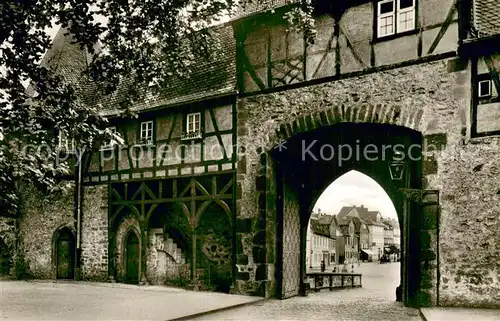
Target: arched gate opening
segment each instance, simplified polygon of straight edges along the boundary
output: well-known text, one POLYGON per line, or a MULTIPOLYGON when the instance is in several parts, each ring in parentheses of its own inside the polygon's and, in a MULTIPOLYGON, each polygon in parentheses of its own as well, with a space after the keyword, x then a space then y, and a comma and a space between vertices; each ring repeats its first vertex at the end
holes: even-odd
MULTIPOLYGON (((409 305, 416 305, 433 300, 433 295, 421 290, 423 285, 421 262, 433 274, 435 257, 426 254, 427 247, 432 246, 426 231, 437 228, 435 223, 429 224, 421 214, 424 207, 425 191, 422 191, 422 136, 419 132, 403 127, 384 124, 365 124, 344 123, 320 128, 314 131, 296 135, 274 149, 271 154, 273 159, 276 173, 277 215, 277 291, 279 297, 284 298, 305 293, 306 240, 307 228, 314 204, 326 187, 333 181, 342 175, 352 170, 357 170, 375 179, 383 188, 391 199, 397 212, 401 230, 401 258, 401 284, 397 298, 409 305), (421 236, 425 238, 425 242, 421 243, 421 236)), ((437 202, 431 204, 437 207, 437 202)))

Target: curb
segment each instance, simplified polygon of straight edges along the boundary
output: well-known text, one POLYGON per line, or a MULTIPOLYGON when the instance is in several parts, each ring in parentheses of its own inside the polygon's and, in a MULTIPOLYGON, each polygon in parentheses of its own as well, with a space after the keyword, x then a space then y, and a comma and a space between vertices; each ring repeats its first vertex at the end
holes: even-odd
POLYGON ((423 309, 419 308, 419 314, 423 321, 428 321, 428 320, 425 315, 422 311, 422 310, 423 309))
POLYGON ((206 315, 224 311, 232 309, 250 305, 255 304, 269 299, 263 298, 261 298, 261 299, 253 301, 241 303, 234 305, 214 309, 197 313, 176 318, 164 320, 167 321, 179 321, 190 320, 193 318, 200 317, 206 315))

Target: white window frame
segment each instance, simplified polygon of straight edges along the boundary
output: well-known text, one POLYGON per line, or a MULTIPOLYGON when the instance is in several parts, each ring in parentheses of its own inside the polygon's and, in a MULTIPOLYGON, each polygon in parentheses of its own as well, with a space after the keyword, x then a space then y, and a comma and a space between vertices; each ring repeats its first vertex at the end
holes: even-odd
MULTIPOLYGON (((101 150, 109 150, 113 149, 112 139, 107 144, 103 144, 101 147, 101 150)), ((114 126, 106 128, 109 130, 114 134, 118 133, 117 132, 117 128, 114 126)))
POLYGON ((396 9, 398 4, 395 2, 398 0, 385 0, 383 1, 379 1, 377 4, 377 36, 380 37, 384 37, 389 36, 394 34, 396 30, 396 9), (388 18, 388 17, 392 17, 392 33, 390 33, 382 34, 382 28, 381 30, 382 25, 382 21, 388 18), (393 3, 393 11, 388 13, 381 14, 381 5, 387 3, 393 3))
POLYGON ((478 82, 478 97, 480 98, 484 98, 491 97, 492 95, 492 81, 489 79, 485 80, 483 80, 478 82), (481 84, 483 83, 488 83, 488 93, 486 94, 481 92, 481 84))
POLYGON ((76 145, 75 140, 73 137, 70 141, 64 131, 59 131, 58 136, 58 149, 65 152, 70 153, 75 153, 76 151, 76 145))
POLYGON ((415 11, 415 1, 418 1, 416 0, 412 0, 412 6, 405 8, 401 9, 401 0, 397 0, 397 28, 395 32, 400 33, 413 30, 415 29, 415 22, 416 18, 415 11), (413 13, 413 18, 412 20, 413 22, 411 26, 406 28, 402 28, 401 25, 401 14, 405 14, 410 12, 413 13))
POLYGON ((377 37, 381 38, 413 30, 416 28, 416 0, 412 0, 413 3, 411 7, 401 9, 401 0, 384 0, 377 2, 377 37), (402 27, 401 22, 402 24, 401 15, 406 13, 413 13, 412 25, 406 27, 402 27), (383 34, 382 31, 382 22, 389 17, 392 17, 392 24, 393 28, 391 32, 383 34), (380 14, 382 5, 387 3, 393 3, 393 11, 388 13, 380 14))
POLYGON ((154 126, 153 121, 145 121, 140 123, 140 140, 141 144, 147 145, 151 145, 153 144, 154 130, 154 126))
POLYGON ((195 113, 190 113, 186 115, 186 133, 190 134, 191 133, 197 133, 201 132, 201 115, 200 111, 195 113), (198 117, 198 121, 196 121, 196 117, 198 117))

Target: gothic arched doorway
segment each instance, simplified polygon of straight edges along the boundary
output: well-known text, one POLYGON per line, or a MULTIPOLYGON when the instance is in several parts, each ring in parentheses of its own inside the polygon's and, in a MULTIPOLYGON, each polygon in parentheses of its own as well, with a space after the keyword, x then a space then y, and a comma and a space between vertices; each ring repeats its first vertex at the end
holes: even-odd
POLYGON ((5 243, 1 237, 0 239, 0 276, 5 275, 9 275, 10 273, 10 269, 11 255, 10 250, 5 243))
POLYGON ((65 227, 58 231, 56 238, 56 270, 57 272, 56 277, 59 279, 74 279, 75 252, 75 243, 74 236, 71 230, 65 227))
POLYGON ((125 239, 124 263, 125 267, 125 283, 136 284, 139 282, 139 275, 140 253, 140 247, 139 240, 137 236, 133 231, 129 231, 125 239))

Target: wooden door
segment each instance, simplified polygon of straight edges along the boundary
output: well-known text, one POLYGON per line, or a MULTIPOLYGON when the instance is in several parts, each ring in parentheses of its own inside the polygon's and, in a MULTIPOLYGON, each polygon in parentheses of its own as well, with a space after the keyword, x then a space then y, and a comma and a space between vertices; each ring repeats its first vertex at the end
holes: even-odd
POLYGON ((125 260, 126 279, 126 283, 135 284, 139 283, 139 273, 140 253, 139 240, 134 232, 129 232, 126 239, 125 260))
POLYGON ((439 301, 438 291, 439 283, 439 269, 438 265, 439 241, 439 191, 433 190, 405 190, 406 197, 404 201, 404 247, 402 263, 403 275, 402 285, 404 290, 403 295, 403 300, 407 306, 417 307, 436 306, 439 301))
POLYGON ((74 239, 72 234, 69 230, 65 229, 60 232, 58 237, 57 244, 57 279, 74 279, 74 255, 75 257, 74 239))

